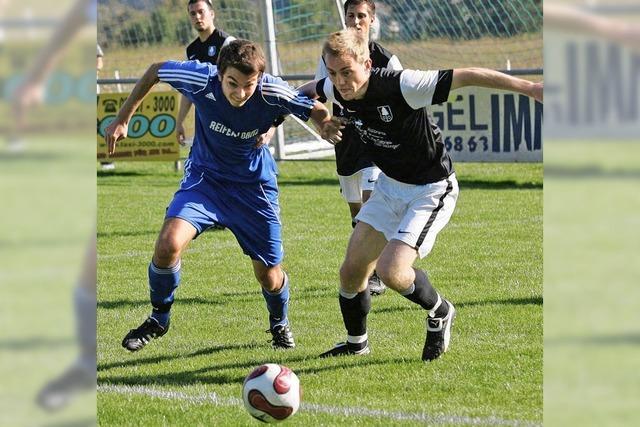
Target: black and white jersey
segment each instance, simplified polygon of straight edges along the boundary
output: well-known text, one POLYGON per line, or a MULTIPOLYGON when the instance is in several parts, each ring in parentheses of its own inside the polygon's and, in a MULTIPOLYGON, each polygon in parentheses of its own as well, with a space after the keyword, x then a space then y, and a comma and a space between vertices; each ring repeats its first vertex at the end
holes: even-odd
POLYGON ((447 101, 452 82, 453 70, 427 71, 412 70, 396 71, 377 68, 372 70, 367 90, 363 99, 347 101, 343 99, 327 77, 319 81, 316 88, 317 93, 331 101, 340 105, 349 121, 354 127, 364 145, 366 152, 373 161, 387 176, 404 183, 422 185, 439 181, 453 173, 453 165, 444 145, 440 131, 427 111, 427 106, 447 101))
MULTIPOLYGON (((352 126, 348 125, 342 131, 342 143, 335 145, 336 165, 338 175, 345 176, 350 176, 363 169, 373 165, 372 161, 367 155, 363 146, 359 141, 359 137, 352 126)), ((376 42, 370 41, 369 46, 370 57, 372 61, 372 67, 377 68, 384 68, 392 70, 402 70, 402 66, 397 57, 376 42)), ((315 77, 315 81, 329 76, 325 64, 322 57, 319 62, 315 77)), ((338 104, 333 104, 333 115, 343 117, 344 113, 338 104)))
POLYGON ((201 62, 211 63, 215 65, 217 64, 218 57, 220 50, 230 42, 236 38, 216 28, 206 41, 202 42, 198 36, 186 49, 187 59, 190 60, 198 60, 201 62))

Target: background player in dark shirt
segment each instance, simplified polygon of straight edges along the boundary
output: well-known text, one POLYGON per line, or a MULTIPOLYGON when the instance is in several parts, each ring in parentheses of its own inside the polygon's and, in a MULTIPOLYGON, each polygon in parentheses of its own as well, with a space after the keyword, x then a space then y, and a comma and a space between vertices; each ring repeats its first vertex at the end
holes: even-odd
MULTIPOLYGON (((348 202, 353 228, 356 223, 355 219, 362 205, 369 199, 380 171, 366 154, 363 145, 355 142, 360 139, 352 125, 347 125, 342 131, 342 139, 343 143, 335 145, 336 166, 342 197, 348 202), (354 143, 349 142, 355 139, 354 143)), ((397 57, 376 42, 370 39, 370 29, 376 18, 374 0, 347 0, 344 4, 345 22, 347 27, 356 29, 360 35, 368 41, 370 57, 373 68, 384 68, 401 71, 402 67, 397 57)), ((369 291, 374 295, 381 295, 387 288, 374 271, 368 282, 369 291)), ((329 76, 323 59, 321 56, 315 76, 316 81, 329 76)), ((333 116, 343 117, 344 113, 338 104, 333 104, 333 116)))
MULTIPOLYGON (((197 60, 201 62, 216 64, 220 50, 231 41, 236 38, 215 27, 214 21, 215 15, 212 4, 210 0, 189 0, 188 5, 188 13, 193 27, 198 33, 198 37, 190 44, 186 47, 186 55, 188 60, 197 60)), ((180 104, 176 126, 176 137, 181 145, 185 144, 186 136, 183 123, 192 105, 191 101, 184 96, 181 96, 180 104)))
MULTIPOLYGON (((188 60, 196 60, 209 63, 216 65, 220 50, 225 46, 236 38, 215 27, 215 12, 211 0, 189 0, 188 5, 188 12, 193 27, 198 33, 198 37, 190 44, 186 47, 186 55, 188 60)), ((182 96, 176 124, 176 136, 180 145, 185 145, 186 141, 186 135, 183 123, 190 110, 192 103, 186 97, 182 96)), ((259 135, 256 139, 256 148, 269 143, 275 132, 276 126, 282 121, 277 121, 266 133, 259 135)), ((217 229, 223 227, 214 227, 211 229, 217 229)), ((196 114, 196 121, 199 119, 196 114)))
POLYGON ((427 335, 422 354, 423 361, 433 361, 448 349, 455 307, 440 296, 430 282, 426 273, 412 266, 417 258, 424 258, 432 248, 438 233, 449 221, 457 199, 458 187, 451 160, 444 146, 440 131, 428 115, 427 106, 446 101, 451 90, 466 86, 479 86, 518 92, 542 101, 543 83, 534 83, 488 69, 477 68, 431 71, 372 69, 367 44, 353 29, 331 34, 322 51, 330 78, 305 84, 301 89, 307 95, 324 97, 341 105, 346 112, 346 119, 353 124, 373 161, 382 171, 373 194, 357 216, 358 222, 352 234, 340 272, 339 302, 347 334, 347 341, 324 353, 320 357, 354 354, 360 355, 369 353, 366 319, 371 305, 371 296, 367 289, 367 279, 375 268, 387 286, 427 310, 427 335))

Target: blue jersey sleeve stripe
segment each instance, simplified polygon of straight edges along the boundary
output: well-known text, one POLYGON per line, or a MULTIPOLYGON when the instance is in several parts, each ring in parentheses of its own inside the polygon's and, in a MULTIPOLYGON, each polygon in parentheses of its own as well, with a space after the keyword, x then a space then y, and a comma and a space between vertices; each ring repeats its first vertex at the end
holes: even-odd
POLYGON ((297 96, 298 92, 292 90, 279 85, 275 85, 263 84, 263 90, 273 91, 275 92, 279 92, 288 96, 293 97, 297 96))
MULTIPOLYGON (((306 100, 298 98, 296 99, 288 100, 284 100, 286 104, 299 106, 308 109, 312 109, 315 104, 316 103, 312 100, 306 100)), ((287 105, 281 105, 286 108, 287 108, 287 105)), ((271 104, 272 103, 268 102, 265 98, 265 102, 266 101, 271 104)), ((276 98, 282 99, 284 99, 280 97, 276 98)))
POLYGON ((201 82, 205 85, 208 81, 208 76, 197 76, 181 73, 169 71, 162 71, 162 70, 157 73, 160 78, 169 77, 175 77, 196 82, 201 82))
POLYGON ((276 87, 268 87, 268 88, 263 86, 263 93, 288 100, 292 100, 300 97, 299 93, 293 93, 289 91, 285 91, 279 90, 282 88, 276 87))
POLYGON ((203 88, 207 86, 201 82, 196 82, 184 79, 178 78, 168 77, 166 78, 162 78, 161 81, 166 82, 180 82, 188 85, 195 88, 203 88))
POLYGON ((267 90, 263 90, 263 96, 271 96, 276 98, 281 99, 289 103, 307 108, 311 108, 315 105, 315 101, 308 98, 299 96, 291 98, 282 94, 273 92, 267 90))
MULTIPOLYGON (((298 106, 307 109, 311 109, 315 106, 315 101, 311 100, 306 100, 303 98, 296 98, 298 99, 285 100, 285 105, 281 105, 281 106, 290 110, 289 106, 292 105, 298 106)), ((275 104, 270 103, 265 97, 265 101, 270 104, 275 105, 277 104, 275 104)), ((283 99, 283 98, 279 96, 275 96, 276 98, 283 99)), ((264 95, 268 95, 270 94, 266 94, 264 95)))
POLYGON ((172 73, 181 74, 198 77, 201 78, 208 78, 209 74, 208 70, 204 69, 201 71, 193 71, 177 68, 163 68, 159 70, 159 73, 172 73))
POLYGON ((207 80, 195 79, 191 77, 187 77, 179 75, 167 74, 162 74, 164 75, 159 75, 160 80, 165 81, 182 81, 188 83, 190 83, 202 86, 206 86, 208 81, 207 80))
POLYGON ((298 95, 298 91, 294 90, 287 86, 265 82, 264 84, 263 82, 263 88, 276 90, 278 89, 285 93, 287 93, 291 95, 292 96, 296 96, 298 95))

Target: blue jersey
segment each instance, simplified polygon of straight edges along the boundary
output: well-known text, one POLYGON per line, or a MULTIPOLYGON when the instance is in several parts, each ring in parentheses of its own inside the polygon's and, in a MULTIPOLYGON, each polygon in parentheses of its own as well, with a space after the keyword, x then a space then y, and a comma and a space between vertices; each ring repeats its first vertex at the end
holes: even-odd
POLYGON ((313 100, 301 95, 281 79, 264 73, 253 96, 241 107, 233 107, 224 96, 216 65, 195 61, 168 61, 162 65, 158 73, 160 80, 171 85, 192 101, 196 108, 197 119, 193 146, 189 156, 190 162, 204 170, 208 175, 230 181, 246 183, 267 182, 274 178, 277 172, 276 164, 267 146, 255 149, 256 137, 268 130, 276 118, 283 115, 292 114, 306 121, 309 117, 314 104, 313 100))

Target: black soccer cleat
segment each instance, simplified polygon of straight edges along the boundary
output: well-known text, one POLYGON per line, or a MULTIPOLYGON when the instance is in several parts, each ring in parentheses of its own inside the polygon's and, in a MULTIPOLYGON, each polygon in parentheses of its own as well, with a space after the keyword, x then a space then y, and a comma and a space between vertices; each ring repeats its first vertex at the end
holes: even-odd
POLYGON ((96 371, 91 372, 86 369, 75 365, 73 365, 60 376, 49 382, 37 395, 36 400, 39 406, 48 411, 56 411, 61 409, 67 405, 75 395, 96 389, 96 371))
POLYGON ((152 338, 158 338, 166 334, 169 329, 169 322, 165 327, 161 326, 157 320, 149 316, 137 329, 131 329, 127 335, 124 338, 121 345, 126 349, 132 352, 138 351, 151 341, 152 338))
POLYGON ((386 291, 387 287, 382 281, 379 277, 375 271, 372 275, 368 280, 368 287, 369 291, 372 296, 377 296, 381 295, 386 291))
POLYGON ((286 325, 277 325, 273 328, 267 331, 272 334, 272 338, 271 342, 273 347, 277 349, 286 349, 295 348, 295 343, 293 335, 291 330, 288 324, 286 325))
POLYGON ((370 349, 368 343, 361 349, 357 350, 350 348, 347 342, 342 342, 335 345, 335 347, 326 352, 320 354, 319 358, 324 358, 340 356, 347 356, 351 355, 360 356, 368 355, 370 353, 370 349))
POLYGON ((451 330, 456 313, 455 309, 452 303, 445 300, 449 306, 449 310, 447 314, 444 318, 435 318, 427 317, 427 334, 425 343, 422 354, 422 361, 431 361, 437 359, 448 350, 451 334, 451 330))

